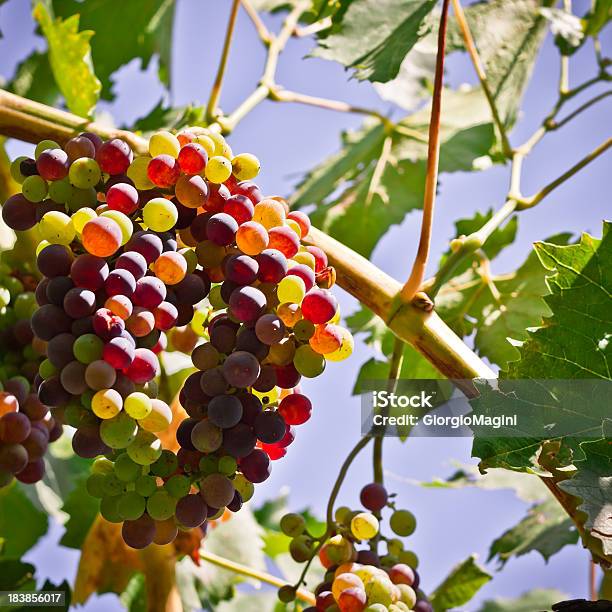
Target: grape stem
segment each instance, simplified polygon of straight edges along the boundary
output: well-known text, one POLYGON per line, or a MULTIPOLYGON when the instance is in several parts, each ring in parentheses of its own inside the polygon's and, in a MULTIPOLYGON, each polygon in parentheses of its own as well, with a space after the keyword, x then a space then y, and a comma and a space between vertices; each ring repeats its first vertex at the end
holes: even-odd
POLYGON ((490 108, 494 122, 500 135, 503 152, 509 158, 512 154, 512 150, 504 123, 501 118, 493 95, 491 91, 484 67, 480 57, 462 6, 460 0, 452 0, 455 16, 465 43, 466 48, 471 60, 490 108))
POLYGON ((222 51, 216 76, 210 94, 206 110, 206 117, 209 122, 213 122, 216 118, 218 114, 218 105, 223 81, 227 66, 229 54, 239 7, 242 1, 238 0, 233 0, 231 8, 222 51))
POLYGON ((257 11, 253 6, 250 0, 241 0, 241 3, 247 14, 251 20, 262 42, 265 46, 269 46, 273 38, 272 34, 269 31, 257 11))
POLYGON ((597 576, 597 566, 593 559, 589 557, 589 595, 591 601, 598 601, 597 576))
POLYGON ((401 300, 405 303, 411 302, 423 283, 429 254, 433 223, 433 218, 436 195, 440 148, 440 137, 441 105, 444 71, 444 62, 448 16, 449 0, 444 0, 443 3, 438 36, 438 43, 430 124, 427 165, 421 232, 417 253, 410 276, 402 288, 400 294, 401 300))
MULTIPOLYGON (((278 588, 285 586, 289 586, 287 582, 269 573, 255 569, 220 556, 206 550, 200 550, 199 554, 200 558, 214 565, 241 575, 255 579, 278 588)), ((299 599, 309 604, 314 605, 316 600, 314 594, 303 588, 298 588, 296 594, 299 599)))

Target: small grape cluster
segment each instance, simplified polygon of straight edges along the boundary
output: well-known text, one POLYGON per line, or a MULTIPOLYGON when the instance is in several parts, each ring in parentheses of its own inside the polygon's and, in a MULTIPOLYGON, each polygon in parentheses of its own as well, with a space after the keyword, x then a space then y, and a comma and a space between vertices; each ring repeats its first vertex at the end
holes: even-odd
MULTIPOLYGON (((388 538, 380 534, 381 512, 387 506, 392 512, 389 521, 390 530, 397 536, 406 537, 412 534, 416 527, 416 520, 413 514, 407 510, 396 509, 385 488, 376 482, 364 486, 359 498, 366 511, 340 507, 335 511, 333 531, 324 535, 317 547, 317 539, 307 533, 305 519, 299 514, 286 514, 281 521, 281 531, 291 537, 290 552, 296 562, 306 562, 313 558, 317 551, 319 560, 326 570, 324 581, 315 588, 316 604, 304 612, 326 611, 331 612, 432 612, 433 608, 419 589, 420 578, 416 570, 419 558, 411 551, 405 550, 402 540, 396 537, 388 538), (381 540, 386 543, 387 553, 381 557, 378 553, 378 545, 381 540), (358 548, 360 543, 369 543, 368 547, 358 548)), ((296 588, 289 586, 279 589, 279 597, 285 604, 296 597, 296 588)))
POLYGON ((32 484, 42 479, 45 473, 44 456, 50 443, 58 439, 62 433, 62 425, 51 416, 48 409, 39 399, 32 385, 41 361, 44 348, 38 343, 34 342, 29 320, 36 305, 34 292, 27 290, 19 276, 6 263, 0 263, 0 344, 2 348, 0 359, 0 488, 7 486, 16 478, 21 482, 32 484))
POLYGON ((327 360, 338 361, 350 356, 354 344, 350 333, 338 325, 339 307, 330 290, 336 276, 321 248, 300 245, 311 228, 307 215, 290 209, 282 198, 265 198, 253 180, 259 171, 259 161, 251 154, 234 155, 222 135, 204 128, 189 128, 176 135, 162 130, 149 139, 149 155, 135 157, 127 142, 117 139, 104 142, 94 134, 82 133, 61 147, 51 140, 38 143, 34 159, 20 157, 10 168, 23 191, 6 202, 1 213, 9 227, 22 231, 37 227, 41 240, 37 250, 37 266, 43 277, 35 292, 38 305, 31 322, 36 341, 44 343, 46 355, 34 383, 42 402, 76 430, 72 442, 76 454, 95 460, 87 485, 89 493, 101 499, 101 514, 109 521, 123 523, 123 538, 134 549, 174 540, 178 530, 201 527, 227 510, 237 511, 270 472, 270 461, 284 456, 295 435, 294 427, 308 420, 313 406, 298 386, 301 378, 321 375, 327 360), (158 434, 171 426, 172 409, 158 397, 159 353, 168 347, 168 336, 173 347, 190 352, 197 371, 186 380, 178 399, 189 415, 177 429, 178 453, 163 448, 158 434))

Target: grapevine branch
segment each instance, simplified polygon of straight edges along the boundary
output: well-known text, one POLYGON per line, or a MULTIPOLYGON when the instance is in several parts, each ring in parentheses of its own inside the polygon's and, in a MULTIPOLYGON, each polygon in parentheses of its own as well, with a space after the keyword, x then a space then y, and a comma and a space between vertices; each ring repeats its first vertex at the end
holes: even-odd
POLYGON ((421 232, 417 253, 410 276, 400 292, 401 299, 406 303, 410 302, 423 284, 430 248, 437 184, 440 148, 440 140, 439 136, 441 115, 441 105, 444 71, 444 62, 448 16, 449 0, 444 0, 442 10, 438 35, 438 45, 429 131, 429 137, 426 179, 421 232))
POLYGON ((240 4, 240 0, 233 0, 232 4, 221 56, 215 80, 211 89, 210 95, 206 111, 206 116, 209 122, 214 121, 218 112, 218 106, 223 80, 227 66, 228 59, 238 11, 240 4))
POLYGON ((241 3, 247 14, 251 20, 258 34, 260 39, 265 46, 268 46, 271 42, 273 38, 257 11, 253 6, 250 0, 241 0, 241 3))
MULTIPOLYGON (((244 565, 215 554, 205 550, 201 550, 199 554, 201 559, 206 561, 214 565, 241 575, 255 579, 278 588, 289 585, 287 582, 271 574, 244 565)), ((296 594, 299 599, 311 605, 315 605, 315 597, 312 593, 305 589, 299 588, 296 594)))

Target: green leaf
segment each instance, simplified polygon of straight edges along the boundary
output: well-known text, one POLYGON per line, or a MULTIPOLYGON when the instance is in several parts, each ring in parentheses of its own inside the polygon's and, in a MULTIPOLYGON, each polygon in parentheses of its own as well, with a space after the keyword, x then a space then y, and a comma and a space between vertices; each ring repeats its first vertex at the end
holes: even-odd
MULTIPOLYGON (((480 2, 466 8, 466 18, 472 32, 487 75, 491 90, 503 122, 507 127, 511 127, 516 120, 522 97, 530 78, 535 61, 546 32, 546 21, 540 13, 541 4, 551 4, 537 0, 516 0, 510 3, 505 0, 492 0, 488 2, 480 2)), ((455 49, 464 49, 460 32, 456 29, 449 31, 449 52, 455 49)))
POLYGON ((124 591, 120 594, 119 598, 121 603, 128 612, 146 612, 147 608, 147 594, 146 590, 145 577, 143 573, 139 572, 133 575, 127 585, 124 591))
POLYGON ((557 501, 551 498, 543 503, 536 505, 529 509, 527 516, 520 521, 517 525, 508 530, 492 543, 487 561, 497 558, 502 567, 512 557, 519 557, 533 551, 539 552, 546 561, 565 546, 577 543, 579 536, 574 524, 557 501))
MULTIPOLYGON (((258 570, 266 570, 262 539, 263 531, 246 505, 239 513, 233 514, 229 520, 220 523, 208 533, 205 546, 206 550, 258 570)), ((240 575, 208 563, 203 559, 198 567, 188 557, 177 564, 177 579, 182 598, 192 606, 198 602, 194 607, 198 608, 210 606, 215 610, 219 601, 230 598, 236 585, 245 580, 240 575)))
POLYGON ((101 85, 94 73, 91 58, 90 40, 94 33, 88 30, 79 32, 79 15, 74 15, 65 20, 60 18, 54 19, 44 5, 39 2, 34 9, 33 15, 38 22, 47 40, 50 65, 56 82, 65 99, 67 107, 74 113, 84 117, 90 116, 99 98, 101 85))
POLYGON ((41 103, 53 106, 57 104, 58 100, 61 95, 56 82, 53 76, 49 62, 49 56, 47 52, 34 51, 33 53, 20 63, 17 67, 14 75, 8 85, 8 89, 16 94, 41 103))
POLYGON ((77 482, 75 487, 65 499, 62 509, 69 517, 65 525, 66 530, 60 541, 61 545, 72 548, 80 549, 99 511, 99 502, 88 493, 85 485, 86 481, 86 477, 81 477, 77 482))
POLYGON ((434 0, 353 0, 340 19, 336 19, 330 34, 319 40, 319 47, 313 52, 314 56, 339 62, 347 68, 355 69, 355 76, 360 80, 385 82, 395 77, 405 56, 420 38, 426 34, 429 28, 427 18, 436 4, 434 0))
MULTIPOLYGON (((369 121, 361 131, 344 135, 342 150, 315 168, 302 183, 292 201, 293 206, 301 207, 311 204, 316 206, 311 218, 316 226, 368 258, 380 239, 392 225, 401 223, 409 211, 422 207, 427 151, 427 131, 429 112, 425 109, 402 120, 393 132, 388 135, 379 123, 374 126, 369 121)), ((441 132, 441 170, 449 172, 474 169, 474 161, 488 154, 494 142, 494 136, 485 99, 478 89, 445 92, 445 110, 441 132)))
POLYGON ((179 130, 181 128, 188 125, 192 126, 204 124, 205 107, 189 105, 181 107, 170 107, 165 104, 162 98, 153 109, 145 116, 137 120, 132 127, 132 129, 144 132, 152 132, 162 128, 179 130))
POLYGON ((594 6, 591 12, 587 16, 586 34, 592 36, 597 36, 601 31, 612 19, 612 0, 595 0, 594 6))
POLYGON ((59 584, 55 584, 47 579, 43 584, 38 590, 40 592, 63 592, 65 596, 65 601, 64 606, 59 606, 53 609, 59 610, 63 610, 64 612, 68 612, 70 606, 72 595, 72 590, 67 580, 65 580, 59 584))
POLYGON ((461 606, 469 602, 480 589, 483 586, 493 578, 486 570, 476 563, 476 556, 472 555, 468 559, 457 565, 440 585, 435 590, 431 595, 430 600, 435 612, 440 612, 461 606))
POLYGON ((111 90, 113 73, 136 58, 141 60, 142 68, 146 69, 153 55, 159 55, 159 76, 162 83, 169 86, 170 80, 171 51, 175 4, 174 0, 132 0, 121 2, 114 0, 100 0, 84 2, 77 0, 53 0, 52 4, 56 15, 65 18, 79 13, 82 27, 93 30, 96 34, 91 43, 91 53, 96 73, 102 84, 102 98, 109 100, 113 98, 111 90))
POLYGON ((36 583, 33 577, 35 572, 34 566, 28 563, 24 563, 18 560, 4 559, 0 559, 0 590, 4 591, 13 590, 30 590, 35 588, 36 583))
POLYGON ((539 478, 534 475, 509 471, 504 469, 489 469, 485 474, 481 474, 476 466, 453 462, 458 468, 447 480, 435 479, 429 482, 418 482, 420 486, 431 488, 458 489, 473 487, 485 490, 495 490, 512 489, 520 500, 527 502, 544 501, 549 495, 548 490, 539 478))
POLYGON ((525 593, 519 597, 514 599, 506 598, 499 598, 485 601, 477 612, 531 612, 543 610, 550 610, 553 604, 563 600, 567 599, 567 595, 559 591, 544 589, 536 589, 525 593))
POLYGON ((7 558, 19 558, 34 546, 41 537, 46 534, 48 527, 48 519, 45 513, 36 508, 23 492, 19 484, 15 482, 11 485, 0 490, 0 543, 0 556, 7 558))
POLYGON ((612 420, 607 420, 604 425, 604 439, 596 441, 582 442, 581 448, 585 455, 584 460, 579 460, 575 462, 577 470, 570 479, 559 483, 560 488, 581 500, 581 504, 577 507, 586 515, 583 525, 593 538, 600 540, 604 554, 612 557, 612 420))
POLYGON ((284 534, 280 531, 271 529, 265 529, 262 537, 264 544, 263 552, 270 558, 274 559, 280 555, 285 554, 289 552, 289 546, 292 539, 284 534))

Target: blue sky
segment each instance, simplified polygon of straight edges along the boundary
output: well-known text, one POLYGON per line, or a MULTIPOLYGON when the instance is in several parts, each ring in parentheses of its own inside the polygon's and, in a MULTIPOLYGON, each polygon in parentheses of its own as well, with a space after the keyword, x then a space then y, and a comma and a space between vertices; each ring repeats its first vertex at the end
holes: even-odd
MULTIPOLYGON (((453 565, 476 552, 484 562, 490 543, 524 516, 527 507, 509 491, 451 490, 422 489, 406 482, 447 476, 453 471, 451 460, 470 462, 470 439, 420 439, 403 444, 393 439, 386 440, 384 453, 389 488, 398 494, 398 505, 414 511, 420 524, 409 545, 421 558, 420 572, 425 590, 434 588, 453 565)), ((255 505, 289 487, 292 510, 310 506, 321 514, 340 464, 359 436, 359 399, 350 395, 360 365, 372 354, 358 342, 354 356, 344 364, 331 364, 323 376, 304 385, 315 406, 313 419, 301 428, 286 458, 275 464, 272 477, 256 490, 255 505)), ((361 118, 303 106, 265 102, 243 121, 229 140, 234 150, 254 152, 263 162, 260 182, 269 193, 289 194, 303 172, 337 149, 340 130, 359 126, 361 118)), ((603 187, 611 168, 610 155, 597 160, 537 207, 520 214, 518 240, 495 261, 495 272, 507 272, 524 260, 532 242, 562 231, 601 233, 601 221, 610 210, 609 190, 603 187)), ((230 1, 179 0, 175 20, 171 98, 173 103, 205 102, 213 78, 230 1)), ((578 546, 564 549, 547 564, 535 552, 511 561, 481 592, 475 602, 495 596, 515 596, 534 587, 555 587, 575 597, 587 595, 588 554, 578 546)), ((530 194, 557 176, 605 139, 604 127, 610 125, 610 97, 559 132, 547 136, 525 163, 524 192, 530 194)), ((453 235, 453 220, 501 205, 508 186, 508 169, 498 167, 480 174, 459 173, 442 176, 435 220, 431 262, 435 263, 453 235)), ((290 89, 386 110, 390 107, 381 100, 369 84, 350 80, 340 65, 316 59, 303 59, 312 46, 311 40, 292 40, 280 61, 277 81, 290 89)), ((245 13, 240 13, 222 97, 223 109, 230 111, 257 85, 265 54, 245 13)), ((127 123, 147 113, 162 96, 154 61, 145 73, 135 60, 116 74, 116 101, 99 105, 103 113, 111 113, 117 123, 127 123)), ((548 37, 523 105, 523 113, 510 140, 516 144, 530 135, 557 99, 558 53, 548 37)), ((27 1, 11 0, 0 8, 0 75, 10 77, 17 62, 27 56, 33 47, 44 48, 44 42, 35 35, 27 1)), ((401 225, 393 228, 373 253, 373 262, 400 281, 407 277, 418 240, 420 213, 411 213, 401 225)), ((55 546, 62 530, 57 525, 31 555, 43 577, 72 579, 76 570, 77 552, 55 546)), ((338 502, 356 506, 360 487, 371 479, 371 457, 368 450, 354 463, 338 502)), ((590 42, 572 58, 571 84, 579 84, 596 73, 590 42)), ((448 61, 449 81, 454 85, 475 80, 465 57, 453 56, 448 61)), ((83 610, 118 610, 117 599, 107 596, 90 601, 83 610)), ((343 312, 355 310, 356 301, 338 289, 343 312)), ((10 142, 9 150, 12 156, 33 150, 28 144, 10 142)), ((273 30, 281 23, 277 17, 264 18, 273 30)), ((579 11, 586 7, 586 1, 574 2, 579 11)))

